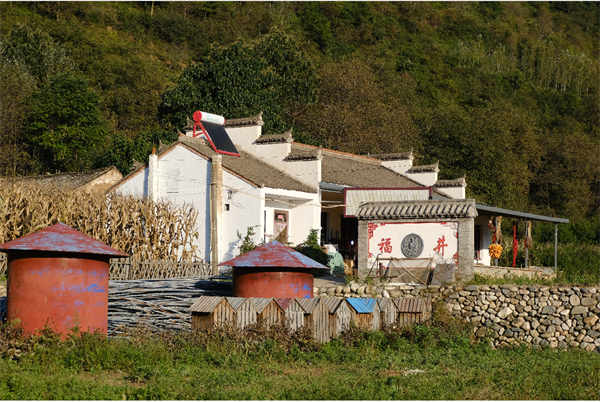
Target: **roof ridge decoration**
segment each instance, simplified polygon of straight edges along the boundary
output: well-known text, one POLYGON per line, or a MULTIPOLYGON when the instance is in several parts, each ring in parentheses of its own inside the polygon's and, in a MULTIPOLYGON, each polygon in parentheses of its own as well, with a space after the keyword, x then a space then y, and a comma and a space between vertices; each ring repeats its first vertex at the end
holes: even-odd
POLYGON ((474 218, 478 216, 474 198, 463 200, 424 200, 373 202, 362 204, 358 209, 356 213, 356 218, 369 220, 376 219, 398 219, 407 218, 411 219, 426 218, 474 218))
POLYGON ((374 159, 378 159, 381 161, 385 161, 408 160, 414 160, 413 151, 411 150, 412 151, 396 153, 380 154, 367 155, 367 157, 369 157, 374 159))
POLYGON ((380 164, 380 160, 372 158, 367 156, 354 154, 341 151, 331 150, 333 149, 324 148, 320 146, 316 146, 294 142, 293 141, 292 146, 305 148, 314 149, 320 148, 323 153, 329 153, 335 156, 341 157, 345 157, 349 159, 357 159, 364 162, 370 162, 376 164, 380 164))
POLYGON ((164 144, 160 139, 159 142, 158 153, 162 153, 163 152, 169 148, 170 148, 170 145, 168 145, 164 144))
POLYGON ((285 157, 286 161, 299 161, 322 160, 322 147, 318 147, 314 149, 304 150, 300 150, 292 148, 291 152, 285 157))
POLYGON ((264 122, 262 118, 262 111, 254 116, 226 120, 224 126, 227 127, 240 127, 259 126, 263 126, 264 122))
POLYGON ((263 144, 286 143, 292 143, 293 139, 292 134, 292 128, 284 133, 280 134, 265 134, 260 136, 255 142, 257 144, 263 144))
POLYGON ((455 179, 445 180, 438 180, 434 183, 433 187, 439 188, 452 187, 463 187, 463 188, 467 186, 465 178, 465 176, 463 176, 463 177, 455 179))
POLYGON ((140 167, 145 165, 145 163, 137 161, 134 157, 133 162, 133 164, 130 169, 130 170, 128 171, 133 172, 139 169, 140 167))
POLYGON ((438 173, 439 171, 439 161, 434 164, 429 165, 413 166, 406 172, 408 173, 424 173, 433 172, 438 173))

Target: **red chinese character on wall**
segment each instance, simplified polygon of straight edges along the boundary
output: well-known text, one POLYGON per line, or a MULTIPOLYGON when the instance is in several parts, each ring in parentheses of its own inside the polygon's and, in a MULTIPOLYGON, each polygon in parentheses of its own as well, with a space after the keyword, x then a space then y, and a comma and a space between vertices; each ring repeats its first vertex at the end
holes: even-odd
POLYGON ((381 253, 391 253, 392 251, 391 238, 387 238, 387 239, 382 238, 380 243, 378 244, 381 253))
POLYGON ((444 248, 448 246, 445 242, 445 237, 443 234, 442 238, 440 238, 436 241, 438 242, 436 247, 433 250, 440 254, 440 251, 443 257, 444 255, 444 248))

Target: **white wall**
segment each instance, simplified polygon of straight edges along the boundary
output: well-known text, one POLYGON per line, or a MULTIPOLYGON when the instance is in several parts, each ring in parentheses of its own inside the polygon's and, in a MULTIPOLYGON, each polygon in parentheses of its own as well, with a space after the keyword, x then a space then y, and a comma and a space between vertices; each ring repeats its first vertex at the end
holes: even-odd
POLYGON ((260 137, 262 130, 262 126, 256 125, 257 126, 241 127, 226 127, 225 129, 227 133, 232 141, 236 146, 238 145, 245 149, 254 143, 254 141, 260 137))
POLYGON ((410 173, 406 172, 404 175, 417 182, 425 186, 433 186, 438 179, 438 173, 436 172, 411 173, 410 173))
MULTIPOLYGON (((320 232, 320 210, 319 194, 305 193, 296 191, 279 189, 265 188, 263 193, 265 198, 271 199, 276 197, 285 202, 270 201, 266 201, 264 206, 266 213, 266 234, 274 234, 274 214, 275 210, 289 211, 288 234, 288 241, 296 245, 304 241, 307 237, 311 229, 316 229, 320 232)), ((271 239, 267 237, 267 242, 271 239)))
POLYGON ((412 159, 402 159, 398 160, 384 161, 381 162, 382 166, 383 166, 397 173, 401 174, 405 174, 407 170, 411 168, 412 166, 412 159))
MULTIPOLYGON (((288 231, 289 241, 296 244, 305 240, 311 228, 320 229, 320 210, 319 195, 290 190, 266 188, 259 188, 224 169, 223 174, 222 209, 223 226, 221 230, 219 249, 220 253, 220 262, 233 258, 238 255, 242 240, 237 237, 238 232, 244 237, 249 227, 254 227, 255 234, 254 239, 256 245, 262 241, 265 228, 265 210, 266 216, 267 233, 273 233, 273 218, 275 209, 289 211, 289 227, 288 231), (265 202, 264 198, 276 198, 285 202, 269 201, 265 202)), ((197 228, 199 237, 196 242, 198 249, 198 256, 206 261, 210 260, 210 198, 211 162, 182 146, 176 146, 158 159, 157 173, 158 177, 158 199, 168 200, 180 205, 187 203, 193 205, 198 212, 197 228)), ((115 191, 132 194, 148 196, 148 168, 145 169, 121 184, 115 191)))
POLYGON ((265 201, 261 199, 261 189, 254 186, 224 169, 223 176, 223 191, 222 208, 223 226, 221 229, 221 242, 219 246, 220 254, 220 262, 226 261, 239 255, 239 247, 243 241, 236 236, 239 231, 243 239, 246 235, 248 227, 254 227, 254 241, 257 245, 262 238, 263 224, 263 216, 262 212, 265 201), (229 211, 226 210, 226 205, 229 205, 229 211))
POLYGON ((465 199, 466 195, 465 194, 465 188, 463 187, 444 187, 438 188, 436 187, 437 190, 444 193, 445 194, 454 199, 465 199))
POLYGON ((419 235, 423 241, 423 251, 417 258, 428 258, 435 257, 436 253, 435 248, 443 241, 446 246, 438 249, 437 253, 442 254, 444 259, 452 261, 455 254, 458 253, 458 239, 459 223, 456 221, 449 221, 445 222, 396 223, 369 223, 368 256, 368 266, 371 267, 378 255, 382 258, 408 258, 401 252, 401 246, 402 242, 406 236, 413 233, 419 235), (384 243, 389 239, 389 248, 379 246, 384 243))

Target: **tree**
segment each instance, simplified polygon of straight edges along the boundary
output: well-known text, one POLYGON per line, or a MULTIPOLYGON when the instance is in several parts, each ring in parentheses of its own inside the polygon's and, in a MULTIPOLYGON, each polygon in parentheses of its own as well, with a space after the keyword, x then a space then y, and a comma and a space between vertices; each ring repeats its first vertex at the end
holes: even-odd
POLYGON ((24 66, 28 72, 34 77, 39 85, 46 85, 49 81, 49 77, 53 75, 72 72, 75 70, 74 64, 68 55, 66 49, 52 38, 49 34, 37 28, 35 29, 25 25, 17 25, 0 43, 0 56, 5 62, 24 66))
POLYGON ((179 79, 177 85, 164 93, 159 108, 159 114, 163 121, 175 128, 182 128, 194 111, 199 110, 222 115, 230 119, 254 115, 262 111, 265 124, 263 128, 266 133, 280 133, 290 129, 290 123, 286 113, 291 106, 298 103, 306 104, 316 100, 317 78, 314 67, 306 55, 298 50, 294 42, 283 33, 275 33, 267 36, 253 46, 238 42, 226 47, 213 47, 209 56, 203 58, 195 65, 185 69, 179 79))
POLYGON ((378 153, 399 152, 410 148, 414 139, 415 129, 406 106, 401 102, 403 93, 396 93, 392 97, 386 87, 380 83, 372 68, 359 58, 352 58, 341 62, 328 62, 320 69, 321 83, 319 87, 319 101, 298 110, 294 113, 295 122, 300 129, 310 133, 312 138, 321 142, 325 147, 353 153, 378 153))
POLYGON ((64 74, 49 77, 49 84, 34 92, 31 97, 31 111, 28 121, 26 139, 33 153, 42 163, 44 168, 51 171, 83 171, 91 167, 98 151, 104 147, 107 133, 107 124, 103 117, 99 107, 101 100, 98 94, 88 88, 87 81, 82 78, 64 74))
POLYGON ((26 70, 23 66, 5 62, 0 57, 0 171, 0 175, 14 176, 27 173, 31 160, 25 151, 22 136, 22 130, 29 107, 28 98, 35 86, 35 80, 26 70))

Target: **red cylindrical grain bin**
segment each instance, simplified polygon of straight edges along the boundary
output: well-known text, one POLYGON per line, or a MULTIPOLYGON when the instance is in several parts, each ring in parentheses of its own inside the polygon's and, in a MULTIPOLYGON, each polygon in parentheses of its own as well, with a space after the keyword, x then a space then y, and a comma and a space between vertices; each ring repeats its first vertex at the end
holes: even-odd
POLYGON ((108 297, 109 259, 116 257, 127 257, 127 255, 63 224, 59 223, 40 231, 0 245, 0 250, 8 254, 7 320, 20 323, 27 332, 34 332, 48 324, 58 332, 64 335, 72 328, 76 326, 82 331, 90 331, 99 330, 106 334, 108 325, 108 297))
POLYGON ((232 267, 233 273, 233 295, 237 297, 280 298, 313 298, 314 274, 314 269, 328 269, 327 267, 276 241, 272 241, 240 256, 218 265, 232 267))

